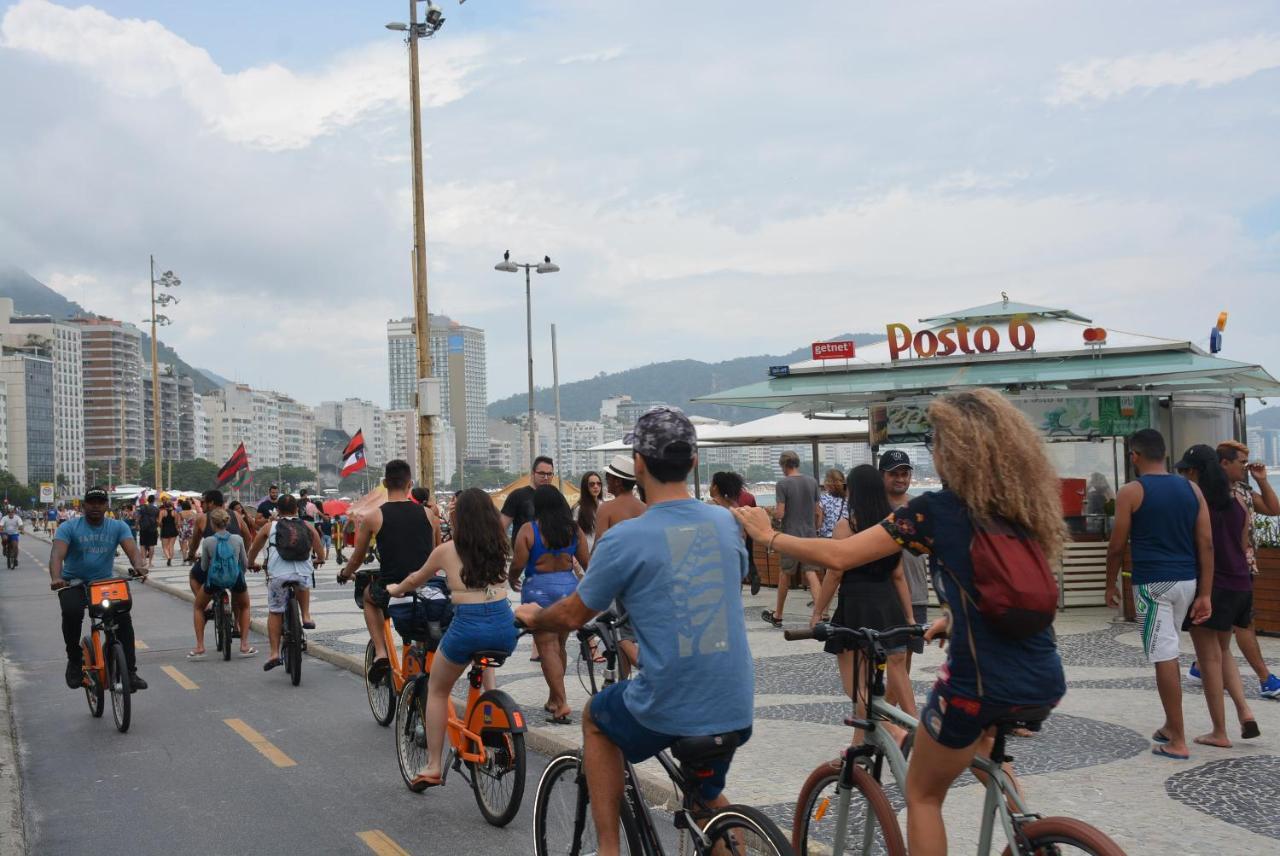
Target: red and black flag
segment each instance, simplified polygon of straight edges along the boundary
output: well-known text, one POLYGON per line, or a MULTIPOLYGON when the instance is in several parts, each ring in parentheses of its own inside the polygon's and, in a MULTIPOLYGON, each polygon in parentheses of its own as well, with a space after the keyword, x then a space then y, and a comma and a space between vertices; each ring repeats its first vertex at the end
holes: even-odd
POLYGON ((367 463, 365 457, 365 444, 361 429, 356 432, 345 448, 342 454, 342 463, 341 476, 344 478, 366 467, 367 463))
POLYGON ((220 488, 229 482, 243 471, 247 471, 249 467, 249 460, 243 441, 219 471, 217 477, 216 486, 220 488))

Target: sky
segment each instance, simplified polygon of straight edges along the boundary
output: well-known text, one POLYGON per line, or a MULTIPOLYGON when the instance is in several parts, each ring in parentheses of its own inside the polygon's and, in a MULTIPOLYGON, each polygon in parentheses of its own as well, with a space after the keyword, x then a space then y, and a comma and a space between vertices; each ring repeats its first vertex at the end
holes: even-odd
MULTIPOLYGON (((422 46, 429 308, 487 331, 490 399, 525 389, 524 283, 492 268, 508 248, 517 262, 552 257, 562 272, 533 278, 536 383, 551 383, 549 324, 557 324, 561 382, 672 358, 719 359, 788 351, 809 342, 1000 299, 1070 308, 1105 326, 1205 342, 1219 311, 1230 311, 1223 356, 1262 364, 1280 376, 1280 157, 1280 8, 1273 2, 809 2, 643 2, 439 0, 448 23, 422 46)), ((355 395, 387 403, 385 320, 412 314, 408 48, 384 23, 407 19, 408 4, 375 0, 60 3, 24 0, 0 5, 0 263, 15 264, 91 310, 137 322, 147 314, 147 255, 184 280, 162 337, 193 364, 313 403, 355 395)))

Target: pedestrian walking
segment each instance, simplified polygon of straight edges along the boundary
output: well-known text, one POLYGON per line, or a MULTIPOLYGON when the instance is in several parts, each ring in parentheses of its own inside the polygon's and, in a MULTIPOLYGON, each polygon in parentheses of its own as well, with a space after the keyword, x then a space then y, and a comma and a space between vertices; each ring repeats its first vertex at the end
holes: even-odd
POLYGON ((609 495, 613 498, 601 504, 595 519, 595 542, 599 540, 611 527, 625 520, 641 516, 646 508, 645 503, 635 495, 636 479, 632 458, 625 455, 615 455, 605 470, 604 476, 609 495))
POLYGON ((159 512, 156 493, 152 493, 141 507, 136 512, 137 522, 140 538, 139 542, 144 558, 146 568, 150 570, 154 556, 154 551, 159 539, 159 512))
POLYGON ((1065 680, 1052 629, 1053 608, 1043 611, 1046 580, 1051 586, 1050 564, 1059 559, 1065 535, 1057 474, 1045 452, 1041 436, 1019 411, 995 391, 979 389, 936 398, 928 408, 934 464, 946 488, 916 496, 877 525, 870 525, 846 539, 801 538, 773 530, 764 509, 738 509, 735 513, 754 538, 765 539, 770 548, 799 561, 832 567, 857 568, 899 554, 903 548, 926 555, 943 580, 945 602, 953 606, 931 626, 926 639, 948 634, 947 659, 921 715, 906 780, 908 844, 912 856, 933 856, 947 852, 942 804, 954 780, 967 770, 976 752, 991 750, 990 724, 1019 710, 1046 713, 1065 694, 1065 680), (1038 622, 1014 636, 976 606, 979 583, 1013 603, 1035 604, 1038 622), (970 549, 978 536, 994 544, 993 531, 1015 536, 998 539, 1018 559, 1005 566, 1019 569, 1019 580, 994 575, 986 562, 980 576, 970 549), (1021 591, 1038 596, 1027 602, 1021 591))
MULTIPOLYGON (((562 493, 552 485, 546 484, 535 489, 533 502, 534 516, 516 535, 512 567, 523 570, 526 577, 521 599, 521 603, 534 603, 546 608, 572 594, 578 586, 578 577, 574 570, 575 559, 581 568, 587 569, 590 559, 585 536, 573 519, 569 506, 562 493)), ((567 661, 566 644, 569 632, 539 631, 534 633, 534 640, 550 696, 544 706, 551 724, 566 725, 571 723, 571 710, 568 703, 564 683, 567 661)))
MULTIPOLYGON (((813 607, 810 626, 826 620, 827 607, 838 592, 837 606, 831 622, 841 627, 886 630, 909 624, 911 614, 910 594, 903 568, 902 551, 852 568, 829 567, 813 607)), ((877 526, 893 512, 882 475, 876 467, 865 464, 852 469, 848 482, 845 513, 834 527, 834 539, 846 539, 867 528, 877 526)), ((886 671, 886 700, 916 717, 916 705, 906 666, 907 646, 890 650, 886 671)), ((854 688, 865 687, 865 676, 853 674, 854 647, 843 640, 836 639, 826 642, 825 650, 836 656, 840 675, 846 694, 854 698, 854 688)), ((855 698, 861 718, 870 699, 855 698)), ((869 666, 866 658, 861 658, 862 669, 869 666)))
MULTIPOLYGON (((912 499, 909 492, 913 477, 913 467, 908 453, 901 450, 888 450, 881 454, 878 467, 882 476, 890 506, 895 510, 904 506, 912 499)), ((928 624, 929 581, 930 575, 927 559, 908 550, 902 550, 903 570, 910 593, 912 622, 918 624, 928 624)), ((909 640, 904 666, 910 675, 913 654, 924 653, 924 639, 909 640)))
POLYGON ((1225 725, 1224 689, 1235 704, 1242 740, 1260 736, 1260 730, 1245 696, 1238 668, 1230 651, 1233 627, 1251 628, 1253 620, 1253 582, 1245 552, 1247 515, 1245 507, 1235 494, 1213 448, 1200 444, 1188 448, 1175 468, 1199 488, 1208 507, 1213 543, 1213 579, 1211 599, 1212 612, 1206 621, 1196 625, 1184 619, 1182 630, 1189 631, 1194 645, 1212 728, 1211 732, 1195 737, 1195 743, 1223 748, 1232 747, 1225 725))
POLYGON ((596 516, 603 497, 603 481, 600 475, 594 471, 589 471, 582 476, 579 487, 580 493, 579 501, 573 506, 573 516, 586 538, 589 552, 594 545, 595 537, 596 516))
POLYGON ((1153 754, 1180 760, 1189 758, 1184 722, 1179 658, 1179 631, 1188 615, 1192 624, 1202 624, 1210 617, 1214 566, 1212 533, 1208 506, 1197 486, 1166 471, 1166 446, 1163 436, 1155 429, 1142 429, 1129 438, 1129 458, 1138 477, 1121 488, 1116 497, 1116 512, 1107 555, 1107 603, 1114 607, 1121 604, 1118 578, 1126 544, 1130 547, 1134 597, 1146 657, 1154 665, 1158 690, 1166 721, 1153 732, 1153 754))
MULTIPOLYGON (((822 510, 819 485, 814 477, 799 473, 800 459, 795 451, 785 451, 778 460, 785 477, 776 483, 776 501, 773 518, 779 523, 781 532, 799 538, 815 538, 822 521, 822 510)), ((784 555, 780 563, 781 576, 778 581, 775 611, 762 611, 762 619, 778 628, 782 627, 785 604, 792 579, 809 588, 811 601, 816 602, 820 587, 821 566, 812 564, 784 555)))
POLYGON ((179 519, 175 505, 171 498, 166 497, 161 506, 158 518, 159 522, 159 533, 162 549, 166 559, 166 566, 172 566, 176 542, 180 534, 178 524, 179 519))

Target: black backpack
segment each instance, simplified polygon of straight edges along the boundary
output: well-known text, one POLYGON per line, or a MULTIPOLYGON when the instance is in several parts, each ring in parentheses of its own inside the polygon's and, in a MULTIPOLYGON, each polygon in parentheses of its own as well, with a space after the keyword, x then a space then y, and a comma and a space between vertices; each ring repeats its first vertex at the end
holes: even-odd
POLYGON ((305 561, 310 558, 312 550, 312 539, 310 530, 305 522, 296 518, 281 518, 275 522, 275 547, 280 558, 289 561, 305 561))

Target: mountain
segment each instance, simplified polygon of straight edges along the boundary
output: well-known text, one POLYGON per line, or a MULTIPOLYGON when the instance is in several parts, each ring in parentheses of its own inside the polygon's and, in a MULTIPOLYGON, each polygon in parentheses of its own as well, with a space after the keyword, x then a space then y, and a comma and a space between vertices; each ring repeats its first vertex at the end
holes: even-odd
MULTIPOLYGON (((95 314, 83 306, 62 296, 22 270, 12 266, 0 266, 0 296, 13 298, 16 313, 30 315, 46 315, 56 319, 61 319, 95 314)), ((160 340, 157 350, 159 361, 173 365, 177 375, 191 376, 196 394, 207 394, 219 388, 227 381, 214 374, 189 365, 170 347, 160 340)), ((145 361, 149 363, 150 337, 143 331, 141 346, 145 361)))
MULTIPOLYGON (((695 397, 767 379, 769 366, 793 363, 810 358, 810 347, 806 346, 787 354, 750 356, 712 363, 689 359, 666 361, 610 374, 602 373, 593 378, 560 385, 561 415, 565 420, 597 420, 602 399, 619 395, 630 395, 636 401, 662 401, 681 407, 691 414, 735 422, 745 421, 766 415, 758 409, 721 406, 690 402, 695 397)), ((497 419, 514 417, 527 412, 527 393, 521 393, 491 403, 488 409, 489 417, 497 419)), ((535 408, 542 413, 554 413, 554 391, 549 388, 535 389, 535 408)), ((852 339, 860 346, 883 340, 881 334, 848 334, 836 338, 852 339)))
POLYGON ((1280 406, 1271 406, 1249 414, 1247 418, 1247 424, 1252 428, 1267 428, 1280 429, 1280 406))

